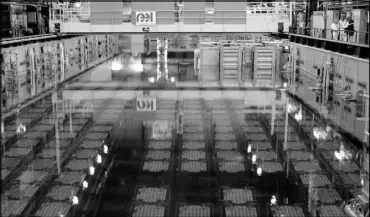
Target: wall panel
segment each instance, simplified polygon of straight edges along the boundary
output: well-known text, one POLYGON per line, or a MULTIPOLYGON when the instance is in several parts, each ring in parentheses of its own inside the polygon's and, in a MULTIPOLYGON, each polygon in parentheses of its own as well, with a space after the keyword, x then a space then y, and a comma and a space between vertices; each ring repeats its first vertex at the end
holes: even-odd
MULTIPOLYGON (((301 71, 306 75, 315 71, 314 65, 321 65, 322 59, 324 62, 324 67, 326 67, 327 58, 333 58, 333 64, 334 72, 340 76, 336 79, 340 86, 334 91, 339 91, 343 89, 345 85, 351 82, 346 81, 346 77, 353 81, 351 84, 351 88, 352 96, 356 98, 357 92, 361 87, 357 84, 361 82, 366 85, 366 91, 369 92, 369 74, 368 70, 369 66, 369 61, 350 56, 332 52, 321 49, 306 46, 298 44, 292 43, 292 46, 300 49, 300 58, 302 61, 300 65, 301 71)), ((364 122, 360 120, 356 119, 356 107, 354 102, 346 102, 343 100, 338 100, 341 105, 336 105, 333 103, 330 109, 330 119, 339 124, 342 128, 351 133, 359 139, 363 141, 364 135, 364 122)), ((316 95, 314 91, 307 89, 315 83, 310 80, 304 77, 306 76, 301 76, 302 85, 300 84, 296 92, 297 96, 317 110, 322 111, 329 107, 324 108, 323 106, 316 102, 316 95)))
POLYGON ((157 11, 156 16, 157 20, 157 24, 159 25, 164 24, 174 24, 175 19, 174 12, 172 11, 157 11))
POLYGON ((4 109, 10 108, 19 102, 21 103, 26 100, 49 88, 53 87, 55 83, 59 83, 115 55, 119 53, 118 44, 118 35, 99 35, 97 36, 84 36, 46 42, 6 48, 1 50, 4 60, 3 66, 7 77, 6 84, 8 94, 6 103, 2 105, 4 109), (14 85, 9 81, 15 81, 18 92, 14 91, 14 85))

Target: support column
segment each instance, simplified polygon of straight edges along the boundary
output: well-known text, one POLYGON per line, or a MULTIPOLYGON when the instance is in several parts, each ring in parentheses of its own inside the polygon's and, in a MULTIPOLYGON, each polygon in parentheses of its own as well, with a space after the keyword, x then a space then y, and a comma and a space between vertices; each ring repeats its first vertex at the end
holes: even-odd
POLYGON ((275 100, 272 104, 272 108, 271 123, 271 130, 270 134, 273 135, 275 126, 276 112, 276 107, 275 100))
POLYGON ((288 112, 289 98, 287 98, 286 108, 285 117, 285 123, 284 138, 284 145, 283 143, 284 151, 288 150, 287 149, 287 144, 288 128, 288 112))

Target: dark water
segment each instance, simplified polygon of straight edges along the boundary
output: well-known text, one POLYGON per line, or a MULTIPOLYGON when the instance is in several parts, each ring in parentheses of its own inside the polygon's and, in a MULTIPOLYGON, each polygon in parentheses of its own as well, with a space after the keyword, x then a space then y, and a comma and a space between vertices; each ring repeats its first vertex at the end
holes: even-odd
MULTIPOLYGON (((130 216, 132 205, 135 201, 135 188, 138 186, 149 186, 153 187, 168 186, 171 191, 170 199, 167 204, 170 212, 169 216, 175 216, 177 204, 210 204, 213 208, 214 212, 214 216, 224 216, 222 198, 220 198, 221 187, 241 188, 248 187, 253 187, 255 194, 255 204, 249 204, 258 207, 259 216, 271 216, 270 209, 270 200, 272 195, 276 196, 278 200, 278 204, 283 205, 288 198, 289 204, 304 203, 305 197, 294 180, 286 177, 286 172, 270 173, 272 174, 265 173, 260 176, 256 174, 256 166, 251 164, 250 157, 246 164, 247 171, 235 174, 218 171, 215 166, 215 162, 212 158, 207 161, 212 165, 208 172, 193 174, 178 171, 174 168, 178 167, 179 149, 182 140, 181 136, 177 136, 174 131, 172 142, 174 146, 171 160, 172 170, 161 173, 150 173, 142 171, 141 167, 145 154, 145 144, 149 141, 142 136, 145 132, 132 132, 141 130, 138 129, 132 131, 132 127, 128 126, 118 130, 117 132, 124 132, 127 134, 141 135, 134 139, 132 135, 127 138, 119 133, 120 139, 116 140, 116 144, 119 148, 116 153, 114 169, 111 172, 106 192, 104 194, 98 216, 130 216)), ((210 123, 203 114, 206 143, 208 144, 207 154, 211 156, 213 151, 212 145, 214 141, 210 123)), ((232 114, 229 117, 237 139, 238 144, 241 145, 247 142, 242 137, 242 133, 232 114)), ((150 128, 145 128, 144 131, 150 131, 150 128)), ((269 135, 266 128, 264 134, 269 135)), ((262 118, 256 120, 262 122, 262 118)))

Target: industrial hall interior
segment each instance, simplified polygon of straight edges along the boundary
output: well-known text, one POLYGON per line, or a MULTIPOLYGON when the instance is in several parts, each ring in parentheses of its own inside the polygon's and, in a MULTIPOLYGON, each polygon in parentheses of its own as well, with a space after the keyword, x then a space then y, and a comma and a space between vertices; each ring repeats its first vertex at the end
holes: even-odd
POLYGON ((268 1, 172 0, 165 1, 133 0, 95 1, 85 0, 53 1, 31 0, 1 0, 1 39, 1 216, 8 217, 369 217, 369 0, 326 0, 268 1))

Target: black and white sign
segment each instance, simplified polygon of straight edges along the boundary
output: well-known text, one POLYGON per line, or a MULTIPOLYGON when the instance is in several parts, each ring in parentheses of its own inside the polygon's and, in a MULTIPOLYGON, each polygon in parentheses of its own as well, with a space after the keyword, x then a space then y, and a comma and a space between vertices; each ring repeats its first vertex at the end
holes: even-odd
POLYGON ((139 111, 156 111, 156 99, 155 97, 151 97, 145 96, 147 97, 137 97, 136 104, 136 110, 139 111))
POLYGON ((156 12, 140 11, 136 11, 136 25, 156 25, 156 12))

